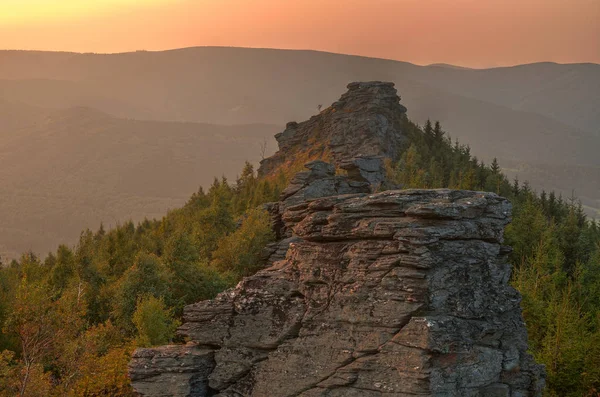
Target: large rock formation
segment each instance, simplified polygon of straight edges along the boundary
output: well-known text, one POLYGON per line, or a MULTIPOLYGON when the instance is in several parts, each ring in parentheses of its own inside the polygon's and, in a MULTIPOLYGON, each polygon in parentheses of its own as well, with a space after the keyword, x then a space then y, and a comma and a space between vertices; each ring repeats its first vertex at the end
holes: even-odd
MULTIPOLYGON (((379 171, 380 164, 377 160, 384 157, 395 159, 407 138, 402 132, 402 126, 406 116, 406 108, 399 103, 400 99, 393 83, 372 82, 368 83, 352 83, 348 85, 348 91, 336 102, 315 116, 302 123, 290 122, 282 133, 275 135, 280 149, 275 155, 262 161, 259 174, 268 175, 283 169, 301 172, 303 164, 315 159, 328 160, 337 168, 364 172, 362 176, 368 176, 379 171)), ((382 180, 368 180, 372 183, 382 180)))
MULTIPOLYGON (((283 194, 280 202, 268 205, 280 242, 271 247, 268 267, 215 298, 186 307, 180 334, 189 340, 188 345, 136 350, 129 371, 135 389, 141 396, 246 396, 250 397, 319 396, 540 396, 543 385, 543 369, 534 363, 527 351, 527 336, 519 305, 520 295, 508 284, 510 268, 505 257, 510 250, 502 245, 504 227, 510 220, 511 203, 492 193, 445 190, 394 190, 377 193, 371 192, 381 179, 364 177, 381 174, 377 155, 390 158, 392 146, 405 139, 396 127, 361 130, 367 135, 377 131, 393 131, 397 136, 362 137, 350 140, 347 147, 334 153, 347 153, 349 158, 334 157, 331 164, 316 160, 306 165, 308 170, 297 175, 283 194), (345 175, 336 175, 336 168, 345 167, 345 175)), ((374 118, 379 126, 393 124, 388 117, 404 117, 392 85, 381 83, 351 84, 341 103, 361 103, 368 111, 358 111, 354 125, 370 125, 360 117, 374 118), (381 105, 392 113, 378 112, 381 105)), ((286 151, 295 146, 284 146, 277 155, 262 165, 283 164, 286 151)), ((330 131, 328 141, 337 136, 330 131)))

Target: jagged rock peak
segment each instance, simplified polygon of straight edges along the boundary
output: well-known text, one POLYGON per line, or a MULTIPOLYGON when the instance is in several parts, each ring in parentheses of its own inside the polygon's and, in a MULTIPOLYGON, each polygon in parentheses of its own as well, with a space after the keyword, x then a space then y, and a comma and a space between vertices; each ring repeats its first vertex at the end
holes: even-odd
POLYGON ((349 83, 347 92, 342 95, 340 99, 308 120, 300 123, 290 121, 284 131, 275 136, 279 146, 279 151, 271 157, 262 161, 259 171, 259 175, 268 175, 282 170, 294 173, 301 170, 303 165, 313 160, 323 160, 331 162, 337 168, 343 168, 355 158, 369 158, 374 157, 395 159, 398 154, 402 143, 406 141, 406 137, 403 133, 403 125, 406 119, 406 108, 399 103, 400 99, 393 83, 376 81, 349 83))

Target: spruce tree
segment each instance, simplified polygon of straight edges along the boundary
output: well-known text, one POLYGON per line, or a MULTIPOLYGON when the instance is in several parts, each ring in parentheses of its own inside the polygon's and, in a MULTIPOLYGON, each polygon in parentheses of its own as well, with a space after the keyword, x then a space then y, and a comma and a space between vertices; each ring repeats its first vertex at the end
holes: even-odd
POLYGON ((520 190, 518 177, 515 177, 512 187, 512 193, 515 198, 518 198, 519 196, 520 190))
POLYGON ((490 167, 491 171, 495 174, 499 174, 500 172, 500 167, 496 157, 494 157, 492 163, 490 167))
POLYGON ((429 146, 431 147, 435 139, 433 126, 432 125, 431 121, 428 119, 426 122, 424 129, 424 132, 426 140, 429 146))
POLYGON ((443 141, 444 132, 441 127, 441 125, 439 121, 436 121, 435 124, 434 130, 433 132, 434 138, 437 144, 441 144, 443 141))

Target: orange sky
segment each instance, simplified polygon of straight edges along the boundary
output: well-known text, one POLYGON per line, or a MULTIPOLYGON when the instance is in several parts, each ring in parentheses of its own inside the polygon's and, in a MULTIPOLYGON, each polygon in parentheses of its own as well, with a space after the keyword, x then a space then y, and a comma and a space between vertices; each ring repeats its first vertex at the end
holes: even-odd
POLYGON ((441 62, 477 67, 508 65, 541 61, 570 62, 600 62, 600 0, 187 0, 0 0, 0 48, 79 51, 84 52, 120 52, 141 49, 154 50, 207 45, 311 49, 396 59, 422 64, 441 62))

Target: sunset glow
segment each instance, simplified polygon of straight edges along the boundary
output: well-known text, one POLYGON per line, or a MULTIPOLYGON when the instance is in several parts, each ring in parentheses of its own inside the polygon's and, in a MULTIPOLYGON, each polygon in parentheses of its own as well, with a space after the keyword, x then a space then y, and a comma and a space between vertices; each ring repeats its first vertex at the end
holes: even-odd
POLYGON ((359 0, 303 0, 295 1, 267 0, 1 0, 0 5, 0 49, 29 49, 89 52, 121 52, 141 49, 156 50, 194 46, 230 46, 311 49, 396 59, 423 64, 441 62, 478 67, 545 61, 567 62, 600 62, 600 0, 359 0))
MULTIPOLYGON (((69 19, 86 18, 95 13, 110 12, 118 11, 124 7, 130 7, 140 2, 135 0, 24 0, 2 0, 0 3, 0 23, 5 24, 15 24, 64 21, 69 19)), ((165 0, 145 0, 145 6, 160 2, 165 3, 165 0)))

